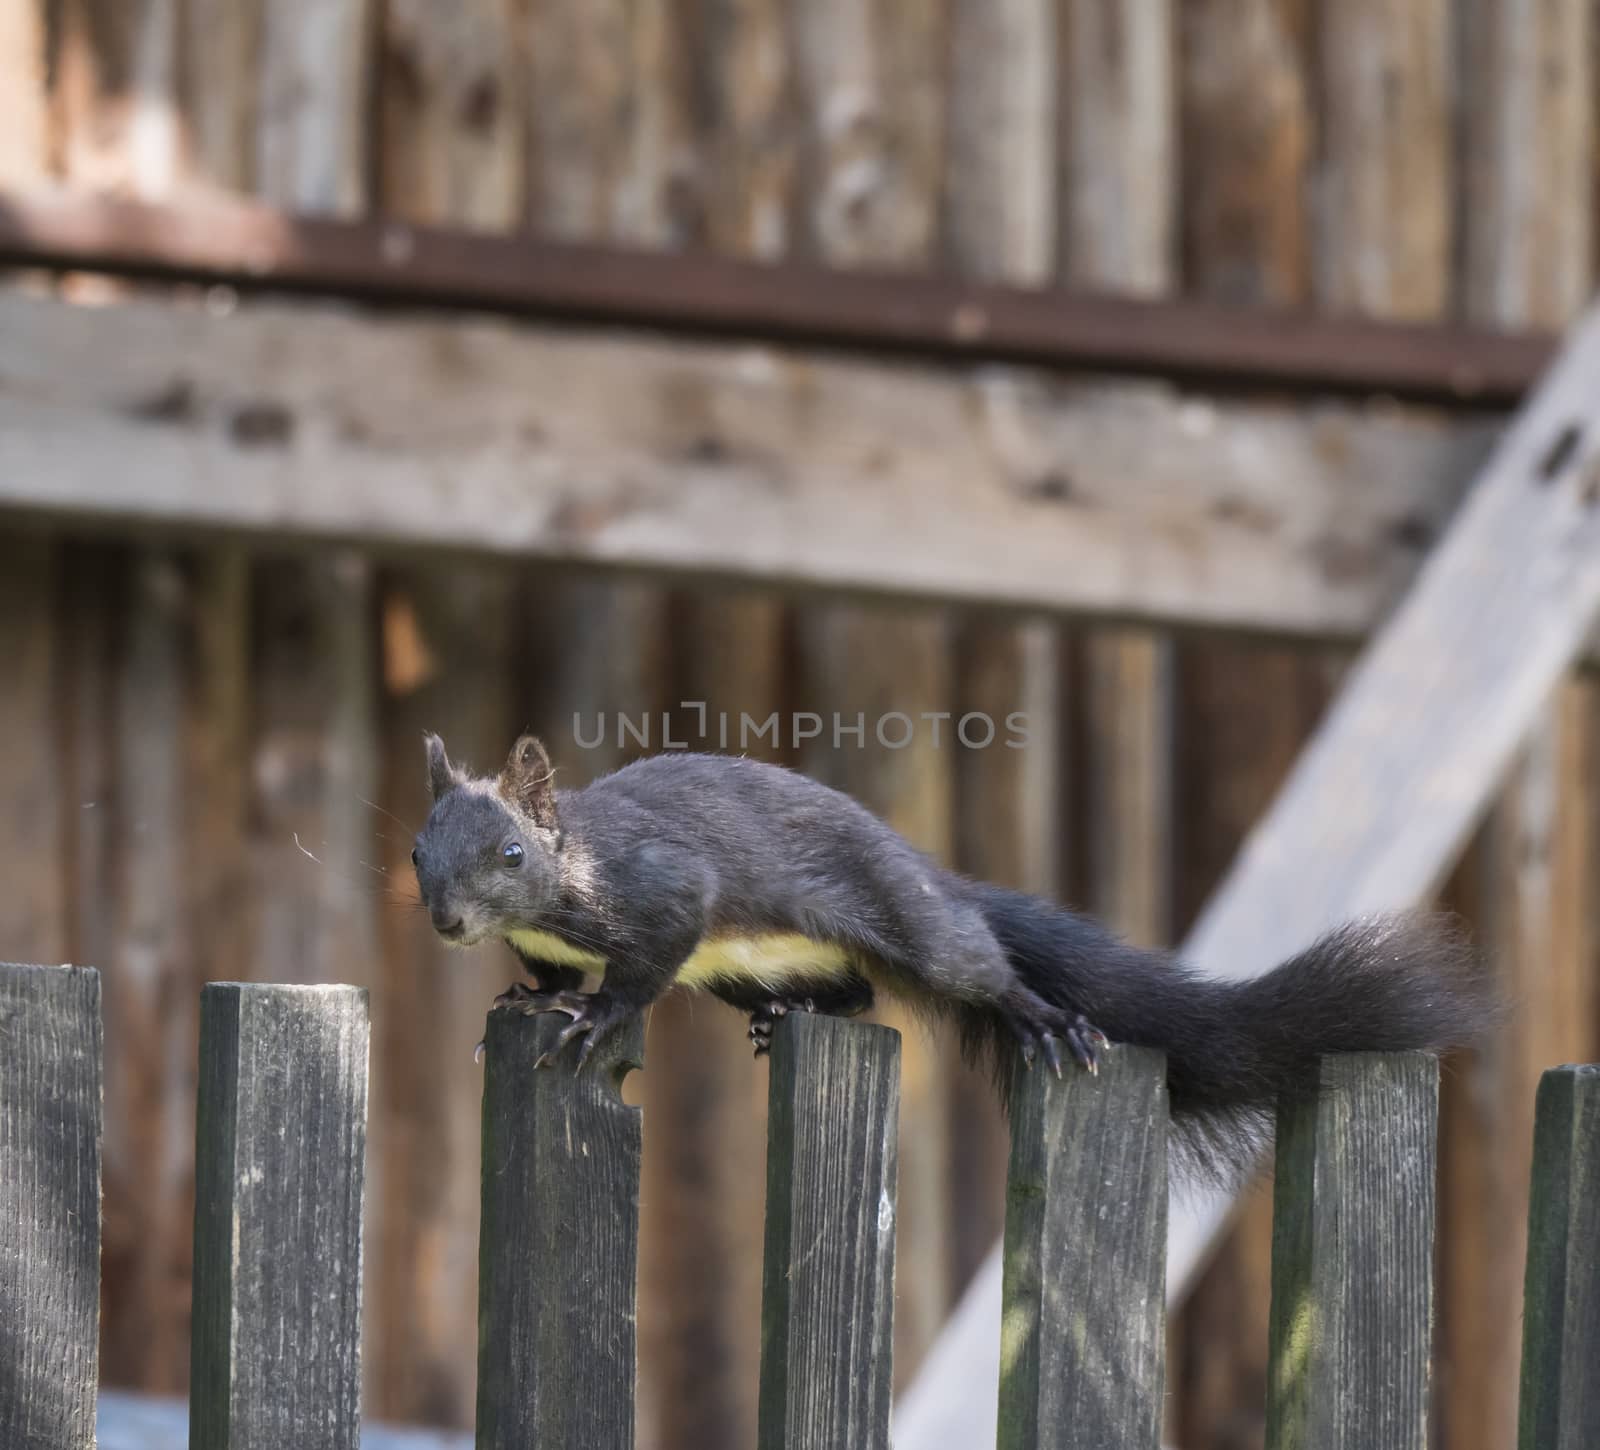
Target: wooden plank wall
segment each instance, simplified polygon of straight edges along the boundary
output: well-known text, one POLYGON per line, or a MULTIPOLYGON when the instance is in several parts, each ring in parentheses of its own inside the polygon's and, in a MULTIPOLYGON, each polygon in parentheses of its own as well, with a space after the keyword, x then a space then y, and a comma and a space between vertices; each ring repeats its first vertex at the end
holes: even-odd
MULTIPOLYGON (((473 1408, 480 1012, 511 964, 442 954, 408 903, 408 841, 425 808, 417 736, 428 726, 484 768, 529 723, 547 732, 569 783, 620 762, 614 712, 669 711, 681 740, 708 711, 1029 711, 1029 751, 856 747, 762 748, 857 792, 927 848, 982 874, 1086 900, 1143 939, 1172 937, 1194 913, 1336 686, 1342 652, 843 602, 821 606, 473 562, 378 565, 354 551, 293 555, 0 535, 0 656, 9 661, 0 762, 0 956, 93 962, 106 970, 105 1371, 114 1383, 177 1391, 186 1382, 196 988, 206 977, 350 981, 373 988, 367 1377, 370 1409, 384 1418, 464 1424, 473 1408), (578 749, 572 719, 612 725, 603 748, 578 749)), ((0 0, 0 185, 54 176, 148 197, 221 186, 311 210, 777 256, 1429 317, 1560 324, 1592 285, 1595 14, 1585 0, 1138 0, 654 0, 233 0, 0 0)), ((1600 991, 1590 893, 1599 792, 1595 687, 1583 679, 1562 692, 1450 893, 1490 939, 1523 1012, 1502 1043, 1444 1077, 1440 1417, 1447 1450, 1507 1443, 1514 1416, 1521 1225, 1536 1068, 1600 1053, 1600 991)), ((676 999, 651 1021, 642 1199, 639 1443, 654 1450, 750 1444, 756 1419, 765 1082, 733 1013, 676 999)), ((897 1373, 906 1375, 999 1226, 1005 1142, 985 1086, 955 1067, 948 1041, 912 1033, 905 1042, 897 1373)), ((1268 1203, 1255 1198, 1174 1328, 1170 1427, 1186 1447, 1251 1447, 1263 1432, 1268 1203)), ((685 459, 725 447, 706 398, 666 399, 685 459)), ((263 443, 288 424, 269 407, 236 423, 263 443)), ((105 284, 16 279, 93 301, 105 284)), ((984 395, 1003 410, 1011 382, 995 369, 984 395)))

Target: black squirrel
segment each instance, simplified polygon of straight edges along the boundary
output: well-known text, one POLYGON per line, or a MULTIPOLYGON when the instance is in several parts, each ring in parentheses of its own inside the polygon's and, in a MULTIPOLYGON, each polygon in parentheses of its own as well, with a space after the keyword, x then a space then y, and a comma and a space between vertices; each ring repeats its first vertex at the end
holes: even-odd
POLYGON ((452 765, 438 736, 426 737, 432 810, 411 854, 423 901, 440 936, 459 947, 498 937, 509 943, 534 983, 516 982, 495 1004, 569 1016, 556 1050, 579 1038, 578 1068, 606 1034, 676 983, 703 988, 747 1013, 757 1055, 768 1048, 775 1020, 795 1009, 849 1015, 870 1008, 877 988, 954 1017, 967 1049, 989 1058, 1004 1085, 1015 1050, 1061 1074, 1063 1050, 1091 1072, 1107 1039, 1166 1050, 1172 1119, 1195 1170, 1223 1179, 1252 1160, 1277 1098, 1327 1052, 1444 1049, 1473 1039, 1496 1010, 1457 932, 1435 916, 1390 916, 1341 926, 1263 976, 1235 982, 1200 976, 1167 952, 1131 947, 1094 921, 1024 893, 965 878, 931 861, 853 799, 801 774, 741 757, 674 753, 643 758, 579 790, 556 790, 549 755, 533 736, 519 738, 498 777, 473 779, 452 765), (603 974, 597 990, 581 992, 584 972, 603 974))

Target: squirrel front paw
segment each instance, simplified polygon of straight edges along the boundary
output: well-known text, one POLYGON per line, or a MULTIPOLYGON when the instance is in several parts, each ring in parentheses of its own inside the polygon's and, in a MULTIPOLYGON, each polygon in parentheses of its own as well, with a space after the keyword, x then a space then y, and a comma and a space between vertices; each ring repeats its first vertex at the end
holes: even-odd
POLYGON ((526 1016, 531 1016, 538 1011, 570 1011, 570 1004, 564 1000, 573 997, 582 997, 582 992, 568 992, 548 987, 531 987, 524 981, 515 981, 490 1004, 490 1010, 499 1007, 516 1007, 526 1016))
POLYGON ((749 1022, 749 1037, 754 1049, 754 1056, 761 1057, 770 1053, 776 1023, 792 1011, 816 1012, 817 1008, 814 998, 801 998, 774 998, 751 1012, 749 1022))
MULTIPOLYGON (((572 1002, 556 1000, 565 997, 578 997, 583 994, 536 989, 521 980, 513 982, 492 1000, 491 1011, 506 1008, 518 1010, 526 1015, 549 1010, 563 1011, 574 1016, 579 1009, 572 1002)), ((480 1040, 474 1050, 474 1061, 482 1063, 486 1049, 486 1040, 480 1040)))
POLYGON ((552 1066, 563 1049, 573 1040, 581 1038, 575 1071, 581 1071, 595 1049, 611 1032, 631 1015, 632 1009, 606 996, 603 992, 585 993, 580 991, 530 992, 509 1004, 525 1015, 559 1011, 572 1019, 558 1036, 556 1043, 535 1062, 535 1069, 552 1066))

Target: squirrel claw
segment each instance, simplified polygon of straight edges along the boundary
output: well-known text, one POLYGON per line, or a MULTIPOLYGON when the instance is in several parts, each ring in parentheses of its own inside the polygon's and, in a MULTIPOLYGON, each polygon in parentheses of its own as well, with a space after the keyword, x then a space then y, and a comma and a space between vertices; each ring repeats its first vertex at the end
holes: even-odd
POLYGON ((591 1013, 590 994, 574 991, 540 992, 531 990, 507 1003, 525 1015, 535 1015, 546 1012, 562 1012, 575 1021, 591 1013))
POLYGON ((551 1053, 558 1053, 576 1038, 590 1034, 595 1023, 585 1014, 564 1007, 557 1010, 568 1011, 572 1021, 560 1031, 551 1053))
POLYGON ((1078 1066, 1092 1076, 1099 1076, 1100 1050, 1110 1046, 1109 1040, 1082 1015, 1051 1014, 1047 1017, 1042 1013, 1035 1018, 1019 1017, 1011 1022, 1024 1068, 1031 1069, 1037 1056, 1042 1053, 1045 1063, 1059 1081, 1064 1075, 1064 1064, 1061 1049, 1063 1042, 1078 1066))
POLYGON ((1110 1046, 1109 1039, 1080 1014, 1075 1019, 1064 1035, 1074 1058, 1083 1069, 1093 1076, 1099 1076, 1099 1050, 1110 1046))
POLYGON ((523 981, 515 981, 493 999, 490 1009, 519 1004, 537 996, 536 991, 523 981))
POLYGON ((584 1037, 579 1047, 575 1072, 582 1072, 597 1044, 601 1041, 603 1033, 596 1031, 588 1031, 584 1037))
POLYGON ((508 1008, 529 1016, 550 1011, 563 1012, 573 1018, 587 1011, 588 994, 579 991, 539 990, 519 981, 513 983, 493 999, 490 1011, 508 1008))
POLYGON ((770 1054, 776 1022, 788 1014, 791 1008, 789 1003, 780 999, 775 999, 751 1012, 749 1022, 749 1037, 754 1049, 753 1055, 758 1058, 770 1054))
POLYGON ((572 1019, 559 1033, 554 1044, 535 1061, 535 1070, 553 1066, 561 1053, 574 1040, 582 1038, 574 1071, 581 1072, 595 1049, 628 1014, 626 1009, 595 994, 561 993, 568 1001, 546 1001, 537 1006, 524 1006, 523 1011, 561 1011, 572 1019))
POLYGON ((486 1039, 481 1039, 475 1047, 473 1053, 473 1059, 475 1064, 482 1064, 486 1055, 486 1039))
POLYGON ((574 1021, 579 1020, 583 1014, 583 1009, 566 1003, 549 1003, 535 1004, 529 1003, 521 1006, 521 1010, 524 1015, 535 1015, 547 1012, 564 1014, 574 1021))
MULTIPOLYGON (((572 1028, 581 1025, 575 1022, 559 1035, 555 1045, 543 1053, 535 1060, 534 1070, 542 1070, 555 1066, 562 1051, 571 1039, 572 1028)), ((580 1070, 588 1055, 593 1040, 592 1036, 586 1038, 580 1052, 575 1071, 580 1070)), ((585 1032, 588 1024, 583 1024, 585 1032)))

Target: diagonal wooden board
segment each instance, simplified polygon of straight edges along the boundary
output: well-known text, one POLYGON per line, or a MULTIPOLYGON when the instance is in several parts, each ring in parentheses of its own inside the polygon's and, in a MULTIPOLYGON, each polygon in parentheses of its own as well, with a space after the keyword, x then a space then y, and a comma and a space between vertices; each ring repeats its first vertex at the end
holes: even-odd
MULTIPOLYGON (((1416 904, 1433 891, 1463 845, 1522 739, 1566 670, 1579 658, 1600 606, 1600 307, 1577 324, 1558 359, 1508 429, 1402 603, 1364 651, 1326 718, 1184 945, 1186 958, 1217 976, 1245 977, 1266 969, 1342 919, 1416 904)), ((1000 1333, 1000 1257, 995 1249, 896 1408, 897 1450, 981 1450, 994 1444, 1000 1333)), ((1180 1193, 1170 1208, 1168 1300, 1181 1298, 1230 1213, 1227 1196, 1180 1193)))

